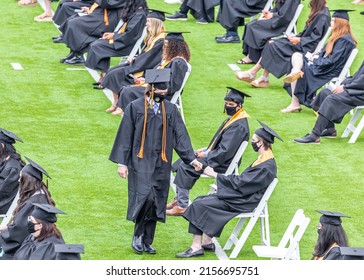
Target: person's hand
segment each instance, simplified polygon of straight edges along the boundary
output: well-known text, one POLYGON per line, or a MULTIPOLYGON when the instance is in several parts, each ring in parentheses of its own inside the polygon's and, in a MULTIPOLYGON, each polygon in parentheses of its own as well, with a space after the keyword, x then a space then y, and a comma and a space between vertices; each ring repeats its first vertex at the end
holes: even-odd
POLYGON ((209 166, 207 166, 204 170, 204 174, 210 177, 217 178, 217 173, 209 166))
POLYGON ((332 91, 333 94, 339 94, 343 92, 344 92, 344 85, 340 85, 338 86, 334 89, 332 91))
POLYGON ((141 85, 145 83, 145 79, 146 78, 140 77, 136 79, 135 80, 135 84, 137 85, 141 85))
POLYGON ((135 56, 129 59, 128 58, 126 62, 129 64, 130 64, 134 61, 136 57, 135 56))
POLYGON ((205 156, 205 150, 206 149, 202 148, 195 151, 195 156, 198 158, 204 158, 205 156))
POLYGON ((119 166, 118 169, 118 173, 121 178, 126 179, 128 176, 128 170, 127 166, 126 166, 122 165, 124 166, 119 166))
POLYGON ((86 6, 82 7, 81 6, 81 10, 84 12, 88 14, 89 12, 89 7, 84 7, 86 6))
POLYGON ((0 228, 0 232, 5 231, 7 228, 7 226, 5 225, 1 225, 0 228))
POLYGON ((300 37, 297 37, 293 35, 289 35, 291 36, 288 36, 288 40, 293 44, 295 45, 299 43, 300 41, 300 37))
POLYGON ((195 171, 201 171, 203 167, 203 164, 200 162, 196 160, 198 159, 194 159, 191 163, 191 164, 195 169, 195 171))
POLYGON ((271 11, 266 10, 262 10, 263 18, 266 19, 271 19, 273 17, 273 13, 269 12, 271 11))
POLYGON ((112 40, 114 37, 114 33, 112 32, 105 32, 102 37, 102 39, 107 40, 112 40))

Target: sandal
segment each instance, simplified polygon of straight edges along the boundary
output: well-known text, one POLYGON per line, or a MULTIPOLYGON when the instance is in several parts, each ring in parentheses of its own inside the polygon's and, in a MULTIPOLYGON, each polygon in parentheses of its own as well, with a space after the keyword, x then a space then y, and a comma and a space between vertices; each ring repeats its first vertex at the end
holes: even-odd
POLYGON ((251 84, 253 87, 260 88, 265 88, 269 87, 269 78, 264 76, 262 76, 257 79, 251 82, 251 84))
POLYGON ((244 59, 246 58, 243 58, 237 61, 238 64, 254 64, 254 62, 252 61, 248 61, 244 59))
POLYGON ((120 107, 116 107, 118 108, 113 112, 112 111, 112 115, 123 115, 124 112, 123 111, 120 107))
POLYGON ((115 111, 118 107, 115 105, 113 105, 104 111, 111 113, 115 111))
POLYGON ((53 17, 54 16, 50 16, 43 14, 40 15, 35 17, 34 20, 38 22, 51 22, 53 17))
POLYGON ((20 0, 19 2, 18 0, 18 5, 21 6, 25 7, 28 6, 36 6, 37 4, 37 0, 20 0))
POLYGON ((304 76, 304 72, 300 70, 301 71, 299 71, 295 73, 291 73, 286 76, 283 80, 284 83, 291 83, 304 76))
POLYGON ((255 79, 255 75, 251 74, 250 70, 246 71, 236 71, 235 74, 236 78, 242 81, 248 82, 250 83, 255 79))

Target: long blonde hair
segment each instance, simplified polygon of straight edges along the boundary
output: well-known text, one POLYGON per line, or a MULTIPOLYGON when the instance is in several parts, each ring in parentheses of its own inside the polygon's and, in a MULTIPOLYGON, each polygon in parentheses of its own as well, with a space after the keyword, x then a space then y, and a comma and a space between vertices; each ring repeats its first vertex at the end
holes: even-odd
POLYGON ((165 27, 164 29, 163 21, 155 18, 147 18, 148 23, 147 34, 145 40, 144 38, 144 42, 147 49, 151 43, 152 45, 153 40, 162 33, 165 32, 165 27))
POLYGON ((332 33, 326 47, 326 56, 330 55, 332 52, 334 44, 338 39, 346 35, 346 34, 350 34, 355 44, 355 46, 357 46, 357 42, 353 34, 349 21, 345 19, 339 18, 335 18, 334 24, 333 28, 332 33))

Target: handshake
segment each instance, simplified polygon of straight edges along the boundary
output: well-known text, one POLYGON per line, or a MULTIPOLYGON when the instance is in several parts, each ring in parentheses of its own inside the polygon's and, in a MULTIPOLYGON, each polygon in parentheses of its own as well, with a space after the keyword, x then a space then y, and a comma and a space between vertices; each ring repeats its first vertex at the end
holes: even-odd
POLYGON ((209 166, 207 166, 204 168, 203 164, 196 159, 192 161, 191 164, 195 169, 195 171, 203 171, 204 174, 210 177, 216 178, 217 177, 217 173, 209 166))

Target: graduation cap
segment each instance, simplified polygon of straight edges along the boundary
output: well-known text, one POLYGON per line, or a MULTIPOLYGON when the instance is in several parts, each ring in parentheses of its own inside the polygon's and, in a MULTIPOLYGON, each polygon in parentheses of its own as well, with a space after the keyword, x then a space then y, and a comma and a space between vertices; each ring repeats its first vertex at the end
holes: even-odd
POLYGON ((228 91, 224 99, 224 100, 228 101, 232 101, 236 103, 240 103, 243 104, 244 102, 244 98, 247 97, 251 97, 250 95, 246 94, 243 92, 231 87, 227 87, 228 91))
POLYGON ((338 9, 337 9, 335 10, 330 10, 334 12, 332 16, 332 18, 340 18, 345 19, 349 21, 349 17, 348 12, 356 11, 354 10, 338 9))
POLYGON ((1 140, 5 142, 10 144, 14 144, 16 140, 17 141, 22 142, 24 141, 21 139, 13 133, 2 128, 0 128, 0 140, 1 140))
POLYGON ((322 215, 320 219, 320 223, 328 224, 337 226, 341 224, 342 223, 341 218, 341 217, 345 217, 350 218, 350 217, 342 213, 338 212, 327 211, 321 210, 317 210, 315 211, 322 214, 322 215))
POLYGON ((55 223, 57 220, 56 214, 65 214, 64 212, 57 208, 49 204, 32 203, 35 207, 30 215, 38 219, 49 222, 50 223, 55 223))
POLYGON ((341 254, 340 260, 364 260, 364 248, 345 247, 339 247, 341 254))
POLYGON ((168 88, 168 86, 170 79, 170 69, 148 69, 147 71, 146 69, 145 79, 146 83, 153 84, 155 88, 163 90, 168 88))
POLYGON ((149 14, 148 12, 147 18, 153 18, 158 19, 162 21, 165 21, 165 14, 170 14, 170 13, 154 9, 149 9, 149 14))
POLYGON ((259 136, 265 140, 269 143, 274 143, 274 136, 283 142, 282 138, 272 129, 270 128, 262 122, 258 120, 258 121, 262 127, 263 128, 260 128, 255 131, 255 134, 259 136))
POLYGON ((84 245, 82 244, 55 244, 56 260, 79 260, 81 259, 80 254, 83 253, 84 253, 84 245))
POLYGON ((167 40, 175 40, 184 41, 184 38, 182 34, 185 33, 191 33, 189 32, 178 32, 168 31, 166 32, 167 34, 165 38, 167 40))
POLYGON ((27 157, 25 157, 29 164, 25 165, 22 170, 22 172, 25 172, 30 175, 41 181, 42 181, 42 174, 46 175, 47 177, 51 179, 51 178, 47 172, 39 165, 27 157))

